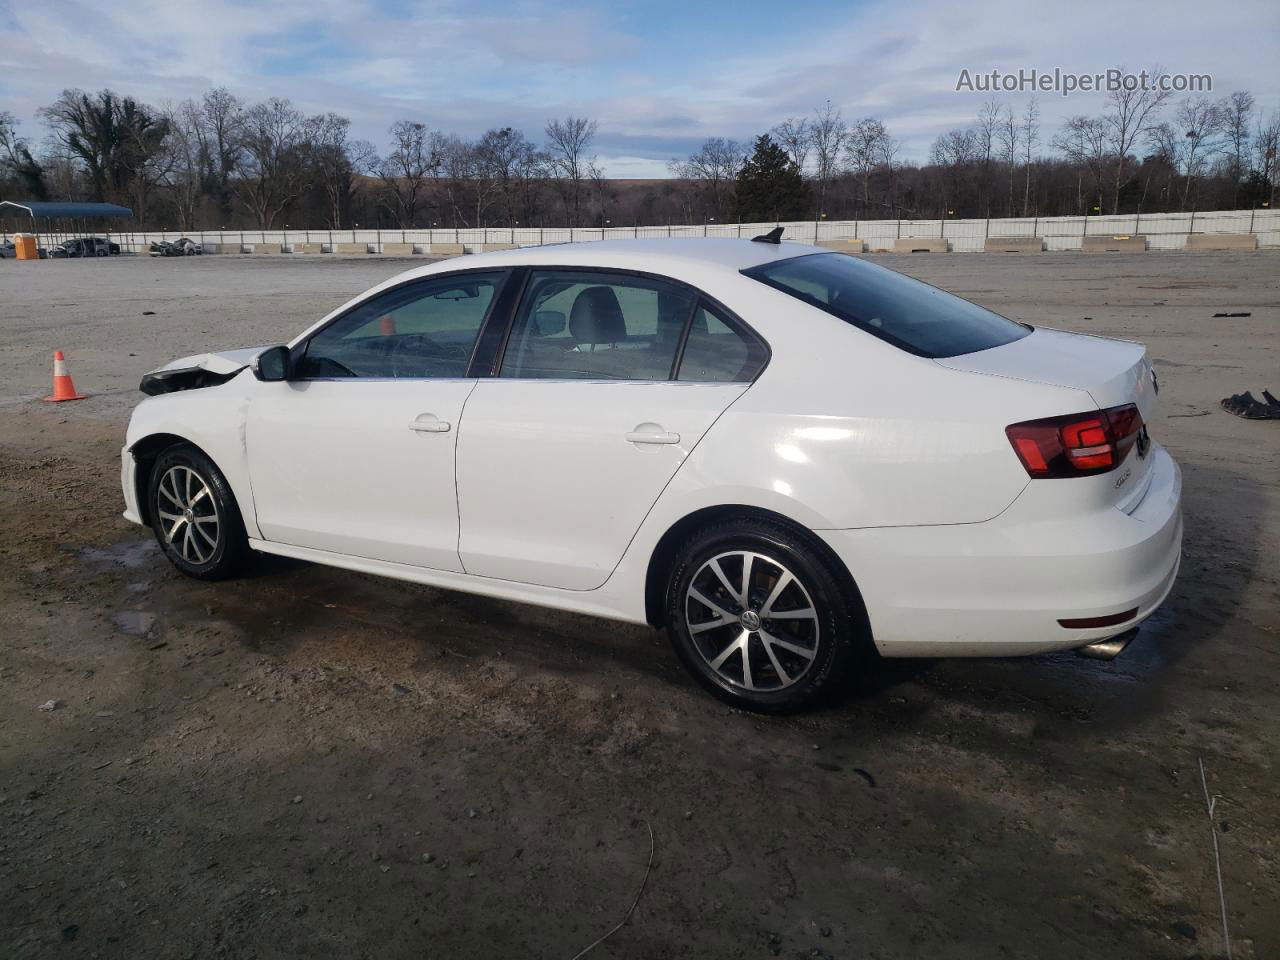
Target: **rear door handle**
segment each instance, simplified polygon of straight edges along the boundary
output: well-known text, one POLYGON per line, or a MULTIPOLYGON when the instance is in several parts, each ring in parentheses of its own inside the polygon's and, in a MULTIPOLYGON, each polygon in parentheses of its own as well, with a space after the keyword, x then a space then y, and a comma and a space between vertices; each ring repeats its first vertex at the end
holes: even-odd
POLYGON ((409 425, 409 429, 416 432, 431 433, 444 433, 450 431, 451 425, 448 421, 444 421, 429 413, 424 413, 415 418, 409 425))
POLYGON ((663 445, 678 444, 680 440, 680 434, 669 432, 653 432, 637 430, 626 433, 624 437, 628 442, 642 444, 658 444, 663 445))

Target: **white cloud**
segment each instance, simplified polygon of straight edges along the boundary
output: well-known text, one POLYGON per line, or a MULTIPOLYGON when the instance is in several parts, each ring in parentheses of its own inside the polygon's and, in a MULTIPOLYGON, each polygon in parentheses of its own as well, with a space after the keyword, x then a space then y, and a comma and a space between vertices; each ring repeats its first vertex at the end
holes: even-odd
MULTIPOLYGON (((985 95, 953 92, 958 72, 1031 67, 1089 72, 1124 63, 1135 69, 1158 61, 1170 71, 1213 73, 1217 97, 1247 87, 1266 111, 1280 108, 1272 38, 1280 32, 1280 7, 1271 0, 1240 0, 1228 10, 1182 0, 1153 5, 1094 0, 1050 6, 1016 0, 926 1, 920 4, 881 2, 851 9, 844 19, 809 19, 798 5, 790 35, 761 35, 752 42, 702 45, 705 52, 673 67, 661 30, 637 37, 622 28, 613 8, 555 5, 549 0, 522 0, 499 11, 455 0, 411 4, 404 13, 390 12, 376 0, 196 0, 134 0, 26 3, 0 0, 0 94, 33 134, 32 114, 65 87, 111 88, 154 102, 193 96, 212 85, 225 85, 247 99, 282 93, 311 111, 334 110, 351 116, 358 135, 380 142, 391 121, 405 115, 471 136, 492 125, 517 125, 536 140, 547 118, 575 111, 599 118, 601 159, 611 174, 665 176, 667 158, 709 135, 748 138, 788 115, 809 113, 829 98, 848 118, 879 114, 915 160, 923 158, 934 135, 971 121, 985 95)), ((1073 112, 1099 113, 1103 97, 1040 95, 1046 133, 1073 112)), ((1024 95, 1004 96, 1021 105, 1024 95)))

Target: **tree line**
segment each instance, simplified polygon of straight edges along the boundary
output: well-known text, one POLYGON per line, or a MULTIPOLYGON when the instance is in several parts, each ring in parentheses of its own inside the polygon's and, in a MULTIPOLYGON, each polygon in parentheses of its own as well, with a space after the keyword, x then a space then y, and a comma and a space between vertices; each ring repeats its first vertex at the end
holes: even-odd
POLYGON ((548 121, 538 142, 513 127, 492 128, 472 140, 406 118, 392 124, 381 147, 352 136, 350 119, 334 113, 308 115, 284 98, 247 103, 220 87, 199 98, 153 106, 111 91, 68 90, 36 114, 51 133, 38 147, 22 136, 14 116, 0 112, 0 198, 113 201, 132 207, 139 225, 187 230, 227 227, 338 229, 373 227, 591 226, 786 220, 1041 216, 1259 207, 1275 203, 1280 116, 1261 117, 1251 94, 1242 90, 1220 99, 1194 95, 1177 102, 1158 89, 1109 92, 1101 114, 1072 116, 1052 135, 1043 130, 1037 101, 984 103, 972 123, 936 137, 924 164, 902 160, 902 146, 879 116, 848 120, 829 102, 808 116, 787 118, 749 143, 715 136, 669 166, 670 179, 627 181, 606 178, 594 150, 599 122, 574 115, 548 121))

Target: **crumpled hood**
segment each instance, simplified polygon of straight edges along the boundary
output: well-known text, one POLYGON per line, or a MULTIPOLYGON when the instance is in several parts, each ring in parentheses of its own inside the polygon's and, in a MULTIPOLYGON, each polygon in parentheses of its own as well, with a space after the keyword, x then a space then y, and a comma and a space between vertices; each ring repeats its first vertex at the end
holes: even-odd
POLYGON ((220 376, 227 376, 244 368, 258 355, 270 347, 263 345, 194 355, 174 360, 149 373, 155 374, 168 371, 196 369, 201 369, 220 376))

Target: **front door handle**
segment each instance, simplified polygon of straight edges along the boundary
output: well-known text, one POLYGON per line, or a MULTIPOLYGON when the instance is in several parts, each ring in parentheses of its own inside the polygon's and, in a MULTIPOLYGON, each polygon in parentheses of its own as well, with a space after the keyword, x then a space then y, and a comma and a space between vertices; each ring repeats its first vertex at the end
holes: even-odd
POLYGON ((416 432, 429 433, 444 433, 450 431, 451 425, 448 421, 444 421, 429 413, 424 413, 415 418, 409 425, 409 429, 416 432))
POLYGON ((640 444, 658 444, 663 445, 678 444, 681 436, 677 433, 663 431, 660 426, 653 424, 642 424, 635 430, 627 433, 623 436, 628 442, 640 444))

